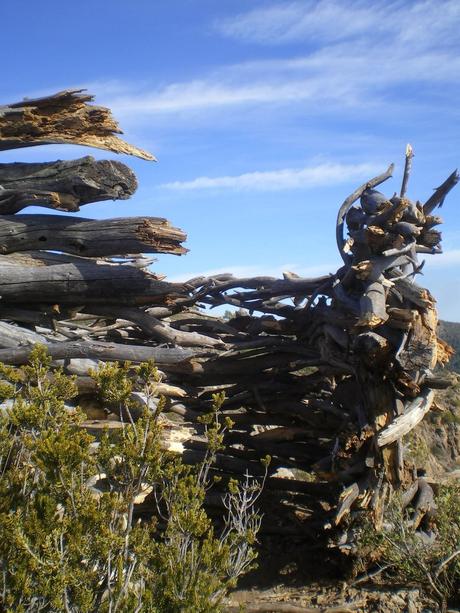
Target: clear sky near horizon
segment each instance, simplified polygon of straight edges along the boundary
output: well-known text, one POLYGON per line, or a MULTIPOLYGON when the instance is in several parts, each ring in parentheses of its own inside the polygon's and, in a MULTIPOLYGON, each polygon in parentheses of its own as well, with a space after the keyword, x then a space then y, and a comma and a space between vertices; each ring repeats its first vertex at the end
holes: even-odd
MULTIPOLYGON (((174 280, 226 271, 239 275, 268 274, 278 276, 286 269, 306 277, 335 271, 339 264, 335 241, 335 220, 338 206, 357 186, 395 161, 395 176, 381 188, 389 195, 399 190, 407 141, 416 150, 408 196, 423 201, 459 165, 460 107, 460 1, 429 0, 382 2, 331 0, 268 1, 250 0, 85 0, 76 1, 0 2, 3 62, 1 104, 81 86, 96 95, 96 103, 110 106, 124 131, 127 140, 156 154, 158 163, 118 157, 133 168, 141 185, 131 200, 84 206, 78 215, 98 218, 131 215, 162 216, 187 232, 190 253, 183 257, 159 256, 154 268, 174 280)), ((420 283, 435 293, 442 318, 460 322, 460 184, 448 197, 440 213, 444 217, 443 236, 444 255, 428 258, 420 283)), ((107 159, 112 154, 71 146, 47 146, 0 153, 0 162, 69 159, 88 154, 107 159)))

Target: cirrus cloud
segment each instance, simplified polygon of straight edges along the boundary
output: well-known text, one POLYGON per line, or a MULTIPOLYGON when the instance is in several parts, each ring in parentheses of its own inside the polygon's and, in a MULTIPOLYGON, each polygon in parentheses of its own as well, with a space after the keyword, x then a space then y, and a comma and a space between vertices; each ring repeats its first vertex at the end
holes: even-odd
POLYGON ((370 163, 352 164, 330 163, 324 163, 302 168, 290 168, 275 170, 250 172, 231 176, 209 177, 204 176, 186 181, 176 181, 159 186, 171 190, 196 190, 219 189, 269 191, 276 191, 290 189, 302 189, 342 183, 352 180, 366 178, 380 170, 384 166, 370 163))
POLYGON ((374 39, 381 37, 387 45, 398 40, 409 42, 419 47, 429 45, 434 41, 437 46, 447 44, 457 37, 460 18, 460 4, 455 0, 444 0, 441 5, 437 0, 426 0, 408 1, 394 0, 390 2, 354 0, 346 3, 335 0, 305 0, 292 2, 276 3, 248 11, 221 20, 215 24, 217 30, 226 36, 248 42, 275 45, 303 41, 313 41, 332 42, 361 37, 374 39))

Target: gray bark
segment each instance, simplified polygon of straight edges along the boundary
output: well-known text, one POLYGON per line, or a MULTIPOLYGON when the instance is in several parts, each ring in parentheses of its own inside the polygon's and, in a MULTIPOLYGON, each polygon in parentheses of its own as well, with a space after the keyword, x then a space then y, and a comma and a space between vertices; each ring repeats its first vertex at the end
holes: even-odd
POLYGON ((0 266, 0 295, 3 303, 41 303, 81 305, 87 303, 102 303, 113 302, 125 304, 163 304, 168 295, 179 294, 183 289, 183 285, 159 281, 152 275, 131 266, 115 266, 99 264, 83 260, 78 263, 42 266, 0 266))
POLYGON ((26 163, 0 164, 0 214, 13 214, 31 205, 72 212, 78 211, 80 206, 92 202, 108 200, 128 199, 137 189, 137 180, 132 170, 120 162, 107 160, 97 161, 90 155, 76 160, 41 163, 26 163))
POLYGON ((379 447, 386 446, 394 442, 412 430, 423 418, 426 413, 430 410, 434 397, 434 392, 431 390, 426 390, 423 394, 412 402, 408 403, 403 414, 399 416, 388 426, 381 431, 378 435, 377 442, 379 447))
POLYGON ((15 215, 0 217, 0 253, 10 253, 40 249, 55 250, 87 257, 96 256, 111 256, 126 253, 169 253, 179 255, 188 251, 179 244, 187 238, 182 231, 171 226, 166 219, 153 217, 135 217, 110 219, 99 221, 89 219, 52 215, 15 215))
MULTIPOLYGON (((190 349, 174 348, 165 348, 119 344, 115 343, 88 341, 72 342, 43 343, 49 355, 55 360, 69 360, 75 358, 86 358, 92 360, 123 361, 141 362, 151 360, 160 366, 183 364, 185 369, 188 362, 198 353, 190 349)), ((0 349, 0 362, 15 365, 26 364, 32 350, 32 346, 0 349)))

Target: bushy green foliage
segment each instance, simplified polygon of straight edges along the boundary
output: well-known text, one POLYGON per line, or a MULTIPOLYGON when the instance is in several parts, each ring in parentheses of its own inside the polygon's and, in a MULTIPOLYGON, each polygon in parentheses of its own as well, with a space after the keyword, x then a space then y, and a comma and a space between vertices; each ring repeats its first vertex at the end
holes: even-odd
POLYGON ((36 347, 29 366, 19 369, 1 366, 0 400, 10 405, 0 418, 0 609, 7 612, 107 612, 194 613, 219 611, 222 598, 240 575, 248 570, 256 557, 252 546, 261 520, 253 508, 261 487, 252 483, 233 484, 225 499, 227 510, 222 533, 216 534, 204 507, 206 492, 211 485, 210 466, 222 440, 223 425, 219 422, 219 407, 223 399, 216 396, 214 411, 205 421, 210 443, 205 461, 193 469, 182 464, 178 458, 162 450, 161 433, 162 399, 151 404, 159 378, 156 370, 150 363, 139 366, 108 364, 93 374, 102 399, 127 417, 123 427, 103 434, 98 442, 81 427, 83 414, 65 403, 77 394, 74 381, 60 372, 49 373, 50 359, 42 348, 36 347), (148 494, 155 500, 155 513, 149 520, 136 518, 135 502, 148 494), (145 411, 134 420, 131 393, 140 386, 147 400, 145 411))
MULTIPOLYGON (((455 424, 460 425, 460 414, 449 409, 448 409, 441 413, 440 420, 442 424, 446 425, 455 424)), ((459 399, 457 399, 456 404, 457 410, 459 407, 459 399)))
POLYGON ((406 446, 406 457, 409 462, 412 462, 415 467, 422 467, 428 464, 430 457, 430 448, 425 438, 416 430, 413 430, 407 434, 404 439, 404 443, 406 446))
POLYGON ((377 531, 370 520, 366 520, 359 533, 358 544, 359 563, 362 570, 368 566, 376 563, 381 567, 385 567, 392 577, 404 584, 416 584, 428 595, 433 597, 443 609, 448 600, 457 596, 460 592, 460 487, 456 485, 443 485, 436 498, 437 509, 433 529, 434 540, 427 535, 416 531, 412 528, 408 513, 409 509, 404 509, 399 496, 395 494, 385 512, 385 522, 381 530, 377 531))

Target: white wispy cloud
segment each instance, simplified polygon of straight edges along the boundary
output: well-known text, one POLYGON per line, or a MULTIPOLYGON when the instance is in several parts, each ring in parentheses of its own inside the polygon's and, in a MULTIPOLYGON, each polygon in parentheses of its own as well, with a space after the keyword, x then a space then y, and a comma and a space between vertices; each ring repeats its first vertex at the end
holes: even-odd
POLYGON ((279 170, 250 172, 232 176, 210 177, 200 177, 187 181, 178 181, 164 184, 159 186, 171 190, 196 190, 217 189, 275 191, 290 189, 302 189, 343 183, 352 180, 366 178, 380 170, 382 165, 365 163, 357 164, 323 163, 302 168, 288 168, 279 170))
POLYGON ((435 83, 459 88, 460 62, 458 32, 460 28, 460 3, 456 0, 419 0, 409 3, 402 0, 371 2, 355 0, 345 3, 339 0, 303 0, 291 2, 276 3, 221 20, 215 27, 220 34, 244 42, 277 45, 296 42, 296 56, 260 60, 221 66, 204 74, 197 74, 192 79, 155 85, 145 79, 140 82, 104 80, 87 83, 62 84, 52 90, 75 86, 84 87, 98 93, 98 101, 111 107, 117 117, 143 123, 147 117, 185 114, 234 109, 236 119, 238 108, 255 107, 273 108, 297 106, 303 110, 340 110, 346 108, 368 109, 375 104, 403 104, 405 96, 390 90, 395 87, 417 88, 417 96, 411 96, 410 105, 423 104, 423 94, 419 86, 431 87, 435 83))
POLYGON ((136 95, 129 94, 111 99, 110 105, 115 114, 119 115, 130 114, 139 114, 144 115, 209 109, 230 106, 260 103, 299 101, 313 97, 317 92, 317 84, 300 79, 285 81, 281 79, 262 81, 258 83, 236 82, 232 79, 216 78, 212 76, 208 79, 171 84, 161 89, 141 92, 136 95))
POLYGON ((304 2, 289 2, 274 4, 268 7, 251 10, 223 20, 216 23, 217 30, 229 37, 266 44, 280 44, 300 39, 307 40, 325 40, 332 41, 344 39, 352 35, 360 34, 377 24, 379 32, 386 26, 385 12, 379 7, 355 3, 321 2, 306 1, 304 2))
POLYGON ((273 108, 297 106, 307 112, 310 107, 318 111, 353 109, 368 109, 376 105, 402 105, 405 97, 390 91, 395 87, 417 87, 417 96, 410 99, 411 108, 424 104, 424 86, 433 94, 433 83, 457 88, 460 75, 460 56, 456 51, 448 49, 415 49, 408 43, 385 46, 382 41, 364 42, 354 41, 318 48, 309 55, 287 59, 252 62, 222 68, 199 79, 172 83, 156 88, 127 83, 123 94, 109 96, 106 102, 117 117, 128 117, 137 121, 144 121, 147 116, 162 116, 166 114, 203 113, 213 110, 264 106, 273 108))
POLYGON ((425 94, 444 96, 445 100, 453 98, 445 92, 448 86, 457 92, 460 79, 460 60, 458 32, 460 28, 460 3, 456 0, 418 0, 409 3, 402 0, 370 2, 355 0, 345 3, 339 0, 304 0, 291 2, 279 2, 224 19, 214 25, 219 33, 242 42, 270 44, 296 43, 294 57, 281 57, 221 66, 187 80, 155 85, 146 81, 133 83, 114 80, 86 84, 99 94, 101 102, 111 107, 118 118, 144 124, 147 118, 153 117, 202 115, 205 119, 211 110, 224 111, 226 121, 245 117, 247 108, 261 109, 298 108, 303 112, 342 111, 346 109, 368 110, 376 106, 386 109, 406 104, 414 110, 425 103, 425 94), (443 85, 443 89, 437 89, 432 85, 443 85), (231 108, 234 116, 227 113, 231 108))
POLYGON ((224 35, 246 41, 274 45, 300 41, 311 41, 334 42, 358 37, 379 38, 387 44, 397 40, 409 42, 419 47, 428 45, 434 41, 437 46, 448 43, 457 35, 460 18, 460 6, 457 0, 445 0, 441 3, 436 0, 419 0, 415 2, 394 1, 390 2, 353 0, 346 3, 335 0, 303 0, 303 1, 278 3, 244 12, 216 23, 216 28, 224 35))

